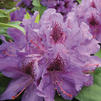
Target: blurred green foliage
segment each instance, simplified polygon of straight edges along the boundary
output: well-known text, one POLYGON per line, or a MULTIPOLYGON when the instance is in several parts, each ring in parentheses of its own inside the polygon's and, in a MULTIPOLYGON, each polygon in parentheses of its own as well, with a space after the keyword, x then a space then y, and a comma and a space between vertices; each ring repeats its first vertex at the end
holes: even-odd
POLYGON ((41 16, 46 9, 46 7, 42 6, 39 1, 41 0, 33 0, 32 5, 34 6, 32 10, 33 11, 39 11, 40 16, 41 18, 41 16))
POLYGON ((71 101, 69 100, 64 100, 61 96, 57 95, 55 97, 55 101, 71 101))
POLYGON ((0 34, 4 35, 6 38, 10 38, 10 36, 8 36, 7 31, 8 28, 11 27, 16 28, 20 30, 24 33, 25 33, 25 32, 24 28, 20 26, 21 22, 20 21, 10 22, 10 13, 13 12, 17 9, 19 9, 15 7, 11 9, 0 9, 0 34))
POLYGON ((15 0, 0 0, 0 9, 4 8, 6 9, 10 9, 14 7, 15 7, 16 3, 16 2, 13 1, 15 0))
POLYGON ((0 9, 0 22, 5 23, 9 22, 10 20, 10 13, 15 11, 17 8, 15 7, 11 9, 0 9))
POLYGON ((11 80, 11 79, 6 77, 0 73, 0 94, 2 94, 7 87, 9 83, 11 80))
POLYGON ((100 58, 101 58, 101 47, 100 50, 94 55, 97 56, 100 58))
POLYGON ((75 0, 80 4, 81 2, 81 0, 75 0))

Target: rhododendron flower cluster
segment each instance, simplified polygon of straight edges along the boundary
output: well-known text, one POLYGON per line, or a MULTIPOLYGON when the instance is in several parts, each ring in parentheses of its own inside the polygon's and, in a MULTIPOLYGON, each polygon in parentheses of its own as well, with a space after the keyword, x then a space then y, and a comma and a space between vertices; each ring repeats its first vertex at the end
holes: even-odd
MULTIPOLYGON (((36 24, 36 20, 39 14, 40 13, 36 11, 32 17, 28 19, 24 19, 25 9, 23 8, 12 13, 11 14, 11 21, 22 21, 21 25, 25 30, 26 33, 24 33, 19 30, 15 28, 8 28, 7 33, 12 38, 7 41, 3 35, 0 35, 0 39, 4 42, 0 46, 0 72, 4 75, 12 79, 4 93, 0 95, 0 101, 18 98, 23 92, 22 101, 55 101, 55 94, 61 95, 64 99, 71 100, 81 91, 84 86, 89 86, 93 85, 93 78, 92 74, 95 70, 101 66, 101 59, 93 54, 94 54, 100 50, 100 46, 101 45, 97 44, 101 42, 101 28, 100 30, 101 24, 100 20, 101 12, 101 5, 100 0, 82 0, 81 4, 78 6, 74 4, 73 0, 50 0, 52 1, 46 0, 42 0, 41 3, 49 8, 45 10, 39 21, 36 24), (64 13, 65 15, 65 21, 64 18, 64 13)), ((29 2, 26 1, 27 5, 29 2)))
POLYGON ((87 1, 83 0, 82 1, 82 3, 75 9, 74 10, 78 19, 81 24, 82 20, 83 22, 87 23, 90 29, 90 32, 93 36, 95 38, 101 42, 101 19, 100 21, 101 15, 101 5, 100 0, 85 0, 87 1))
POLYGON ((43 5, 49 8, 53 8, 56 9, 57 12, 61 13, 64 17, 65 18, 68 12, 70 12, 75 5, 76 7, 76 2, 75 4, 74 0, 41 0, 42 5, 43 5))
MULTIPOLYGON (((20 0, 17 4, 17 6, 20 6, 26 8, 32 8, 32 0, 20 0)), ((19 0, 15 0, 17 1, 19 0)))

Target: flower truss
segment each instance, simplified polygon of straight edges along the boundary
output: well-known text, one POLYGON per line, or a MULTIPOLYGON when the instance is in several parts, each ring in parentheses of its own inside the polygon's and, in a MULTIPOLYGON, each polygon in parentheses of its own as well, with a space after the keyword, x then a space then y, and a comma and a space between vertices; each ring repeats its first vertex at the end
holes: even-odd
POLYGON ((65 99, 67 99, 71 100, 79 93, 83 86, 89 86, 93 84, 93 78, 91 74, 96 68, 100 66, 101 62, 101 60, 96 56, 91 56, 91 54, 93 54, 97 52, 100 48, 99 44, 98 46, 99 41, 97 41, 91 33, 89 29, 89 26, 84 22, 79 23, 77 17, 75 16, 75 12, 72 12, 68 14, 66 19, 64 23, 64 17, 59 13, 57 13, 55 9, 47 9, 42 16, 38 24, 35 22, 38 12, 35 12, 31 19, 24 19, 23 21, 23 25, 25 29, 26 33, 25 35, 20 31, 14 28, 9 28, 8 30, 8 34, 10 35, 13 40, 6 41, 6 40, 2 35, 0 36, 3 41, 3 43, 0 47, 0 72, 1 72, 6 76, 12 78, 12 80, 5 92, 0 96, 0 100, 11 99, 15 99, 24 92, 22 99, 22 101, 54 101, 54 97, 56 92, 60 95, 65 99))

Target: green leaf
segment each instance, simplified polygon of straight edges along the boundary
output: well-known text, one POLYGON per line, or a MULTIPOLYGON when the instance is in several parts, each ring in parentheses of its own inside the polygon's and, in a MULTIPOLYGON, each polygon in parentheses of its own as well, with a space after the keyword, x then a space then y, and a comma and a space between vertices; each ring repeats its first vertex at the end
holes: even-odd
POLYGON ((40 17, 39 13, 36 17, 35 22, 35 23, 39 23, 40 17))
MULTIPOLYGON (((7 77, 6 77, 0 73, 0 95, 7 89, 8 85, 12 79, 11 79, 7 77)), ((21 96, 22 98, 23 92, 21 95, 16 98, 18 99, 12 100, 4 100, 7 101, 21 101, 21 96)))
POLYGON ((20 30, 25 34, 25 32, 24 28, 19 25, 18 25, 14 23, 15 24, 10 23, 6 24, 7 23, 1 23, 0 21, 0 27, 11 27, 16 28, 20 30))
POLYGON ((40 16, 41 17, 43 13, 46 9, 47 8, 41 5, 40 7, 35 7, 31 10, 34 11, 38 11, 40 16))
POLYGON ((21 21, 14 21, 12 22, 8 22, 8 24, 19 25, 21 24, 21 21))
POLYGON ((9 17, 5 15, 0 13, 0 18, 7 18, 9 17))
POLYGON ((55 97, 55 101, 69 101, 71 100, 66 100, 61 97, 62 96, 56 95, 55 97))
POLYGON ((4 11, 8 14, 10 14, 12 12, 17 11, 15 10, 20 9, 18 7, 14 7, 14 8, 7 10, 4 11))
POLYGON ((75 0, 80 4, 81 2, 81 0, 75 0))
POLYGON ((14 7, 14 8, 8 10, 6 9, 0 9, 0 22, 5 23, 9 22, 10 20, 10 13, 15 11, 17 8, 14 7))
POLYGON ((100 58, 101 58, 101 49, 94 55, 97 56, 100 58))
POLYGON ((41 5, 39 0, 33 0, 32 5, 36 7, 40 7, 41 5))
POLYGON ((4 76, 0 73, 0 94, 2 94, 4 92, 8 85, 11 79, 4 76))
POLYGON ((39 16, 38 20, 40 18, 43 13, 46 9, 46 7, 44 7, 44 6, 40 4, 40 0, 33 0, 32 5, 35 7, 31 10, 34 11, 38 11, 40 16, 39 16))
POLYGON ((94 84, 92 86, 86 87, 83 88, 76 98, 80 100, 81 101, 101 101, 101 68, 97 68, 93 75, 94 77, 94 84))
POLYGON ((24 19, 30 19, 31 17, 29 13, 28 12, 24 15, 24 19))
POLYGON ((0 22, 8 22, 9 20, 9 16, 6 12, 5 10, 1 10, 0 8, 0 22))
POLYGON ((17 8, 15 7, 11 9, 0 9, 0 14, 4 14, 7 15, 11 13, 12 12, 16 11, 18 8, 17 6, 17 8))
POLYGON ((10 20, 9 19, 8 17, 1 17, 0 20, 0 22, 5 23, 6 23, 10 20))
POLYGON ((17 2, 16 2, 13 0, 0 0, 0 9, 4 8, 9 9, 13 8, 14 7, 15 7, 17 2))
POLYGON ((6 15, 7 14, 5 9, 0 9, 0 14, 5 14, 6 15))
POLYGON ((5 28, 0 27, 0 34, 7 34, 6 30, 7 32, 7 28, 3 27, 5 28))

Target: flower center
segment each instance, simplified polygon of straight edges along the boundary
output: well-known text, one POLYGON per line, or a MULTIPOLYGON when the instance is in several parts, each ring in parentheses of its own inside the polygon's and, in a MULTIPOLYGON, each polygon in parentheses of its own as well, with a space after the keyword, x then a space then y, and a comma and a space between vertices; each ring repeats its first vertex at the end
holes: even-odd
POLYGON ((64 66, 64 64, 61 58, 59 57, 57 57, 49 66, 47 70, 51 72, 54 71, 62 71, 64 66))
POLYGON ((96 6, 94 2, 92 0, 91 5, 91 7, 96 8, 96 6))
POLYGON ((58 3, 55 7, 55 9, 57 9, 62 5, 59 4, 58 3))
POLYGON ((62 40, 63 34, 64 34, 59 25, 57 24, 55 24, 55 26, 53 28, 51 36, 55 43, 56 43, 62 40))
POLYGON ((98 23, 94 17, 92 15, 92 19, 91 17, 89 24, 92 26, 94 26, 98 25, 98 23))
POLYGON ((32 76, 34 79, 33 67, 33 62, 28 63, 27 65, 23 65, 23 72, 27 74, 32 76))
POLYGON ((68 0, 66 3, 65 1, 64 7, 67 8, 68 8, 69 2, 68 0))

